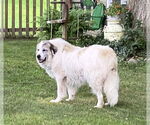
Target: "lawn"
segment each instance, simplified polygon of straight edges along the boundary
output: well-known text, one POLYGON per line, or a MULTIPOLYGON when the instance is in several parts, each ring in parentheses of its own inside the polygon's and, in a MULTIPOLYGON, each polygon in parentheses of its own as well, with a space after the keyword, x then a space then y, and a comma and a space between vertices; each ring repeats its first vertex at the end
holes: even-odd
POLYGON ((50 79, 46 73, 37 65, 35 58, 35 52, 36 40, 5 40, 4 49, 5 62, 4 69, 4 105, 4 119, 5 125, 145 125, 146 123, 146 65, 142 62, 138 64, 130 65, 123 63, 119 63, 119 71, 121 83, 120 84, 120 93, 119 102, 116 106, 112 108, 108 107, 104 107, 103 109, 97 109, 93 106, 96 105, 96 97, 90 92, 90 88, 86 86, 81 87, 78 92, 75 100, 71 102, 66 102, 64 101, 58 104, 52 104, 48 101, 56 97, 56 84, 54 80, 50 79))

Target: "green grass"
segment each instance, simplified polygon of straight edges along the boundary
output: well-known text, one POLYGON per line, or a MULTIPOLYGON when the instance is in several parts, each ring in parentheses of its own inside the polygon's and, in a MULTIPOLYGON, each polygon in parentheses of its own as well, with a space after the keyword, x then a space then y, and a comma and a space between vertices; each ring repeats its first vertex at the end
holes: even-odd
POLYGON ((5 110, 4 119, 5 125, 145 125, 146 123, 146 68, 145 63, 141 63, 136 65, 128 65, 123 63, 119 64, 119 71, 121 83, 120 86, 120 93, 119 102, 116 106, 112 108, 108 107, 104 107, 103 109, 97 109, 93 107, 96 105, 96 97, 90 92, 90 88, 86 86, 80 88, 75 100, 71 102, 66 102, 64 101, 58 104, 52 104, 48 101, 56 97, 56 84, 54 80, 50 79, 46 73, 38 66, 35 60, 35 52, 36 40, 6 40, 4 46, 4 54, 5 58, 4 73, 5 78, 4 89, 4 112, 5 110))

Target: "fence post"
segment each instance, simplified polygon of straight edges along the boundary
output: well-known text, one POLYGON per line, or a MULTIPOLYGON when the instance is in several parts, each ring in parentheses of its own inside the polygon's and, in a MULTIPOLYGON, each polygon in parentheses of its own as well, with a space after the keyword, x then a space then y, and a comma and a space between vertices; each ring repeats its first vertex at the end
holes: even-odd
POLYGON ((50 16, 49 11, 50 13, 50 0, 47 0, 47 4, 46 2, 47 6, 47 20, 49 21, 50 16))
MULTIPOLYGON (((40 0, 40 17, 44 16, 43 15, 43 0, 40 0)), ((42 30, 42 28, 39 29, 42 30)), ((41 22, 41 21, 40 20, 40 22, 41 22)))
POLYGON ((22 0, 19 0, 19 37, 23 36, 22 35, 22 0))
POLYGON ((8 0, 5 0, 5 37, 9 36, 8 35, 8 0))
POLYGON ((35 33, 36 30, 36 0, 33 0, 33 36, 36 32, 35 33))
POLYGON ((26 36, 29 37, 29 0, 26 0, 26 36))
MULTIPOLYGON (((57 4, 55 2, 54 4, 54 9, 58 8, 57 7, 57 4)), ((58 0, 54 0, 54 2, 56 1, 58 0)))
MULTIPOLYGON (((68 10, 69 12, 68 7, 68 3, 65 2, 65 0, 62 1, 66 3, 64 4, 62 4, 62 16, 64 20, 68 20, 68 10)), ((62 38, 66 40, 67 40, 67 23, 65 23, 67 22, 63 23, 62 28, 62 38)))
POLYGON ((12 0, 12 37, 15 37, 15 0, 12 0))
POLYGON ((40 0, 40 15, 42 18, 43 14, 43 0, 40 0))

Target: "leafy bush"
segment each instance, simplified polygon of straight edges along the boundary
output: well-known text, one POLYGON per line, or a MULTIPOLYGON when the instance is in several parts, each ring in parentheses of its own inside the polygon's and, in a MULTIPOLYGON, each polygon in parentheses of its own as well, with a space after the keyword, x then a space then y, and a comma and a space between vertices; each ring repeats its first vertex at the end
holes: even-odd
POLYGON ((125 54, 124 57, 125 55, 127 59, 127 57, 138 56, 142 56, 141 54, 142 52, 146 52, 146 38, 144 34, 143 28, 141 22, 137 20, 134 25, 136 25, 132 28, 127 29, 124 31, 124 35, 120 41, 117 42, 121 42, 124 47, 125 48, 126 48, 125 54))
POLYGON ((109 41, 105 39, 104 40, 104 35, 102 32, 102 34, 96 37, 94 37, 90 35, 84 35, 80 37, 80 38, 75 41, 76 40, 70 40, 69 42, 77 46, 85 47, 95 44, 108 45, 109 43, 109 41))
MULTIPOLYGON (((54 20, 57 19, 61 18, 60 17, 60 13, 59 11, 54 9, 50 9, 50 10, 48 13, 47 11, 45 12, 44 13, 42 17, 39 17, 37 22, 40 24, 39 30, 40 31, 36 33, 36 36, 40 39, 38 40, 50 39, 51 35, 51 24, 47 24, 48 18, 49 20, 52 16, 54 20), (53 15, 50 14, 54 13, 53 14, 53 15)), ((58 32, 61 24, 56 24, 54 25, 53 23, 52 28, 53 37, 57 37, 55 36, 59 37, 59 33, 58 32)))
POLYGON ((120 23, 123 24, 125 30, 126 30, 133 27, 133 19, 134 21, 133 15, 129 9, 127 7, 125 11, 125 12, 119 16, 121 20, 120 23))
POLYGON ((140 56, 146 56, 146 39, 144 35, 143 29, 141 25, 143 25, 139 22, 141 21, 137 21, 134 28, 130 28, 124 31, 124 36, 118 41, 114 41, 110 42, 109 40, 104 39, 104 35, 103 33, 99 36, 95 37, 97 38, 90 36, 82 36, 78 41, 70 42, 76 45, 82 46, 89 46, 94 44, 107 45, 108 45, 115 50, 115 51, 120 58, 121 60, 125 60, 131 57, 140 56))
MULTIPOLYGON (((78 34, 82 35, 85 30, 89 29, 90 25, 91 22, 86 20, 89 19, 90 14, 87 10, 85 13, 85 11, 80 9, 76 10, 77 9, 73 9, 69 11, 69 16, 67 24, 68 37, 70 38, 72 37, 76 37, 77 35, 77 31, 78 33, 78 34)), ((51 27, 52 25, 52 30, 53 38, 57 37, 61 37, 62 27, 61 29, 61 24, 47 24, 48 18, 48 17, 52 17, 52 20, 59 19, 60 19, 60 15, 61 16, 59 11, 57 10, 53 10, 51 8, 49 12, 46 11, 42 17, 39 17, 38 23, 40 24, 40 28, 38 29, 42 29, 38 32, 37 32, 36 36, 39 37, 39 40, 46 39, 50 39, 51 33, 51 27)))
POLYGON ((82 36, 84 31, 85 31, 90 28, 90 24, 93 22, 89 21, 88 21, 91 16, 90 13, 90 11, 86 11, 86 13, 84 10, 80 9, 72 9, 72 11, 71 9, 69 13, 69 17, 68 21, 69 20, 67 25, 68 31, 68 35, 71 39, 71 37, 76 37, 77 35, 77 31, 81 37, 82 36))

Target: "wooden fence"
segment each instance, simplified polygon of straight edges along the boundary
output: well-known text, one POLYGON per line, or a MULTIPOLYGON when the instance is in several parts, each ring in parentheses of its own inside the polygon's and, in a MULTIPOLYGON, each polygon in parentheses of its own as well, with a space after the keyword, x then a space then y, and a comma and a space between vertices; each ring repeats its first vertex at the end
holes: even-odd
MULTIPOLYGON (((42 18, 44 9, 43 5, 44 1, 46 4, 44 5, 46 5, 45 9, 49 9, 48 8, 50 4, 50 0, 5 0, 5 9, 4 20, 5 18, 4 25, 4 29, 5 37, 14 37, 12 38, 19 37, 24 37, 22 36, 28 37, 32 37, 36 33, 37 27, 37 12, 41 14, 40 15, 42 18), (25 12, 26 14, 25 20, 22 19, 23 15, 23 7, 23 3, 26 3, 25 12), (29 18, 32 11, 33 12, 33 16, 32 25, 29 21, 29 18), (10 1, 12 2, 11 7, 11 11, 9 8, 10 6, 8 6, 10 1), (16 22, 20 23, 18 25, 17 23, 18 27, 16 27, 16 25, 15 21, 16 22), (36 2, 40 2, 39 6, 37 6, 36 2), (24 20, 26 24, 24 28, 23 25, 24 20), (16 12, 17 10, 19 15, 15 15, 16 12), (19 9, 16 9, 16 7, 17 5, 19 9), (11 27, 8 26, 10 25, 9 23, 11 23, 11 27), (12 22, 10 22, 10 18, 12 18, 11 21, 12 22), (33 2, 32 5, 31 4, 30 6, 31 2, 33 2), (38 7, 39 9, 36 8, 38 7), (11 17, 9 16, 12 15, 11 17)), ((57 5, 54 4, 54 8, 57 8, 57 5)), ((53 0, 55 1, 57 0, 53 0)))

